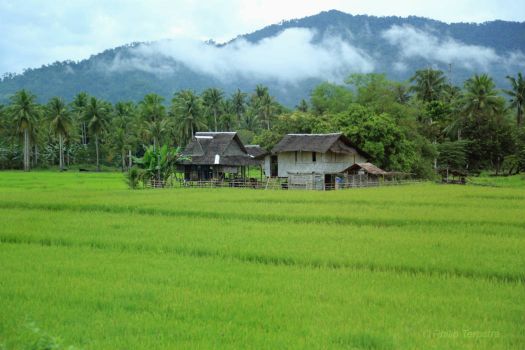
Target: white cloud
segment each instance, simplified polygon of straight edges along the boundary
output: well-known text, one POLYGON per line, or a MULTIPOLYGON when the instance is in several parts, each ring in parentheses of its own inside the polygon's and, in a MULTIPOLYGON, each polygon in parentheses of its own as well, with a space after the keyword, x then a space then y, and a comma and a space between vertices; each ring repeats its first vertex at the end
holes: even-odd
POLYGON ((211 39, 224 41, 241 34, 253 31, 284 19, 299 18, 332 9, 336 9, 353 14, 366 14, 379 16, 394 15, 403 16, 414 15, 428 17, 446 21, 474 21, 478 22, 495 19, 525 20, 525 2, 513 0, 442 0, 438 2, 407 0, 390 1, 380 0, 355 1, 341 0, 208 0, 204 1, 190 0, 79 0, 72 1, 60 0, 47 1, 37 0, 0 0, 0 74, 7 71, 21 72, 23 68, 34 67, 55 61, 68 59, 79 60, 106 49, 132 42, 157 40, 182 36, 202 40, 211 39))
POLYGON ((411 26, 400 26, 394 25, 390 28, 382 33, 382 37, 388 41, 391 45, 398 46, 401 50, 401 55, 403 59, 418 58, 422 58, 432 62, 438 62, 446 64, 454 64, 470 70, 479 69, 487 69, 491 64, 504 62, 504 58, 500 57, 492 48, 474 45, 468 45, 450 38, 441 39, 429 32, 417 29, 411 26))
POLYGON ((284 31, 274 37, 264 39, 257 43, 251 43, 243 39, 239 39, 225 46, 219 47, 190 39, 165 40, 149 44, 143 44, 131 50, 132 56, 127 58, 117 57, 107 68, 111 70, 118 70, 139 69, 148 72, 162 74, 169 73, 174 67, 162 63, 161 57, 171 58, 185 65, 196 72, 206 74, 222 80, 227 80, 239 77, 250 78, 261 80, 270 79, 290 83, 295 83, 301 80, 311 78, 322 78, 336 81, 343 77, 349 72, 360 72, 364 73, 373 71, 374 65, 373 59, 364 52, 346 42, 341 37, 325 34, 318 42, 313 40, 316 35, 315 31, 302 28, 293 28, 284 31))

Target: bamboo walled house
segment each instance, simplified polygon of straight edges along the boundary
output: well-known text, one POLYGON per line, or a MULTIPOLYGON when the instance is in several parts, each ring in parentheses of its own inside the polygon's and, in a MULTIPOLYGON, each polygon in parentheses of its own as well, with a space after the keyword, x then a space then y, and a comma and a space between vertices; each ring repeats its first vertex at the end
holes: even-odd
MULTIPOLYGON (((371 164, 367 162, 369 155, 357 147, 345 136, 341 133, 331 133, 329 134, 288 134, 272 149, 271 154, 265 157, 265 174, 270 177, 287 178, 289 188, 304 188, 323 189, 336 188, 336 180, 343 174, 355 169, 350 167, 356 164, 371 164)), ((384 171, 374 166, 384 173, 384 171)))

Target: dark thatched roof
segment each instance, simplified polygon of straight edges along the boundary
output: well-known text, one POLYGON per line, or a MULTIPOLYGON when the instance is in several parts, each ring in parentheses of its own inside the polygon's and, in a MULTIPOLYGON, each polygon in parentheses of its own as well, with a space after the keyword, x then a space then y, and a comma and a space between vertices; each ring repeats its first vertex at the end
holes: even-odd
POLYGON ((245 145, 245 147, 248 153, 249 154, 255 158, 262 158, 268 154, 270 152, 268 152, 264 149, 258 145, 245 145))
POLYGON ((366 163, 356 163, 351 166, 343 171, 344 172, 348 172, 357 171, 361 169, 372 175, 388 175, 388 172, 385 171, 379 168, 373 164, 368 162, 366 163))
POLYGON ((259 165, 261 160, 257 160, 247 152, 236 132, 197 132, 181 154, 190 158, 180 162, 181 164, 194 165, 219 165, 236 166, 259 165))
POLYGON ((331 133, 329 134, 291 134, 285 135, 277 145, 272 149, 272 153, 289 152, 299 151, 325 153, 329 151, 336 153, 352 154, 359 153, 368 158, 370 157, 367 153, 359 149, 345 136, 341 133, 331 133))

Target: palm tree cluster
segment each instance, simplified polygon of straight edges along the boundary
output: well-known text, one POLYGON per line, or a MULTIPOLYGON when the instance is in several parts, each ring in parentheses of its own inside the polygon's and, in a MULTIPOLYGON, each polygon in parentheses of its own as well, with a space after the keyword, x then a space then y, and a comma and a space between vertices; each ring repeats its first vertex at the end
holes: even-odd
MULTIPOLYGON (((23 154, 23 167, 27 172, 32 166, 57 164, 62 172, 72 162, 79 164, 95 164, 96 170, 100 172, 102 152, 105 160, 115 164, 112 159, 118 159, 123 171, 132 166, 134 156, 144 152, 145 147, 151 145, 153 153, 164 144, 184 146, 197 131, 220 131, 245 130, 248 134, 252 134, 264 128, 269 128, 272 120, 276 114, 285 110, 269 93, 268 88, 258 85, 252 96, 238 89, 228 98, 221 89, 211 88, 203 91, 200 95, 191 90, 183 90, 175 93, 169 102, 157 94, 147 94, 140 103, 126 102, 118 102, 113 104, 81 92, 69 103, 58 97, 54 97, 45 105, 37 104, 37 96, 26 90, 19 91, 12 96, 8 106, 0 106, 0 135, 5 135, 6 144, 0 143, 0 151, 2 146, 22 144, 23 154)), ((11 162, 17 164, 15 155, 11 162)))
POLYGON ((471 76, 461 88, 453 85, 441 70, 423 69, 416 72, 408 83, 391 82, 380 74, 354 74, 346 80, 354 89, 326 82, 320 84, 312 91, 310 100, 301 100, 293 111, 286 109, 272 97, 267 87, 258 84, 251 94, 238 90, 227 96, 221 89, 209 88, 198 94, 191 90, 182 90, 175 93, 170 100, 156 94, 147 94, 140 102, 118 102, 113 104, 85 93, 78 93, 69 104, 57 96, 42 105, 37 102, 37 97, 25 89, 15 93, 7 106, 0 106, 0 168, 16 168, 22 165, 26 171, 35 166, 58 165, 60 170, 65 170, 72 164, 100 169, 102 164, 120 166, 123 171, 129 168, 147 152, 159 156, 164 145, 184 147, 197 131, 238 131, 243 141, 259 143, 269 149, 286 133, 342 131, 355 138, 364 140, 362 146, 383 157, 374 160, 386 166, 404 163, 403 169, 430 169, 439 167, 439 159, 451 159, 443 151, 465 147, 468 166, 476 169, 491 168, 498 172, 502 164, 512 164, 509 169, 525 168, 525 135, 523 117, 525 86, 521 72, 515 77, 508 76, 510 90, 498 90, 492 78, 484 74, 471 76), (405 134, 408 141, 400 148, 392 140, 394 131, 387 132, 387 124, 405 134), (440 145, 448 142, 459 142, 445 147, 440 145), (363 117, 355 119, 361 112, 363 117))
POLYGON ((525 132, 522 127, 524 97, 525 93, 525 85, 521 72, 516 77, 506 76, 512 86, 510 90, 498 90, 492 78, 486 74, 475 75, 465 81, 463 90, 450 84, 442 71, 430 69, 417 71, 411 79, 412 84, 411 91, 415 93, 416 98, 424 104, 427 131, 426 136, 430 135, 434 142, 443 142, 456 141, 464 146, 469 143, 463 143, 464 138, 477 141, 471 143, 470 150, 471 161, 482 163, 484 159, 491 159, 491 167, 498 172, 505 159, 515 157, 515 152, 522 152, 523 145, 513 143, 512 128, 508 116, 514 109, 515 115, 514 139, 519 138, 525 132), (510 97, 509 104, 506 104, 502 92, 510 97))

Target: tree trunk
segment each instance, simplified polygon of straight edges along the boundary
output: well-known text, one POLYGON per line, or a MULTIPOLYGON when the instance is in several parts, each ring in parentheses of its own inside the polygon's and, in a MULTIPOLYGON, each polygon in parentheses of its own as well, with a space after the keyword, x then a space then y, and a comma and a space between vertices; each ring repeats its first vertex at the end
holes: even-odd
POLYGON ((36 143, 34 146, 34 166, 37 166, 38 162, 38 147, 36 143))
POLYGON ((81 144, 84 144, 84 123, 82 122, 80 123, 81 135, 81 144))
POLYGON ((131 150, 128 150, 128 168, 130 169, 132 166, 132 157, 131 150))
POLYGON ((216 111, 214 111, 214 118, 215 128, 215 132, 217 132, 217 118, 216 111))
POLYGON ((126 156, 125 154, 125 150, 122 150, 121 153, 122 162, 121 167, 122 172, 126 171, 125 170, 125 166, 126 162, 125 160, 126 156))
POLYGON ((29 130, 30 129, 26 128, 24 130, 24 171, 29 171, 30 169, 30 158, 29 154, 30 150, 29 139, 29 130))
POLYGON ((85 148, 86 146, 87 148, 87 127, 85 122, 82 122, 82 126, 83 132, 82 130, 83 138, 82 142, 85 148))
POLYGON ((95 134, 95 139, 96 157, 96 171, 99 172, 100 172, 99 155, 99 147, 98 136, 99 135, 95 134))
POLYGON ((64 169, 64 160, 63 141, 63 137, 61 133, 59 135, 59 165, 60 171, 63 171, 64 169))

